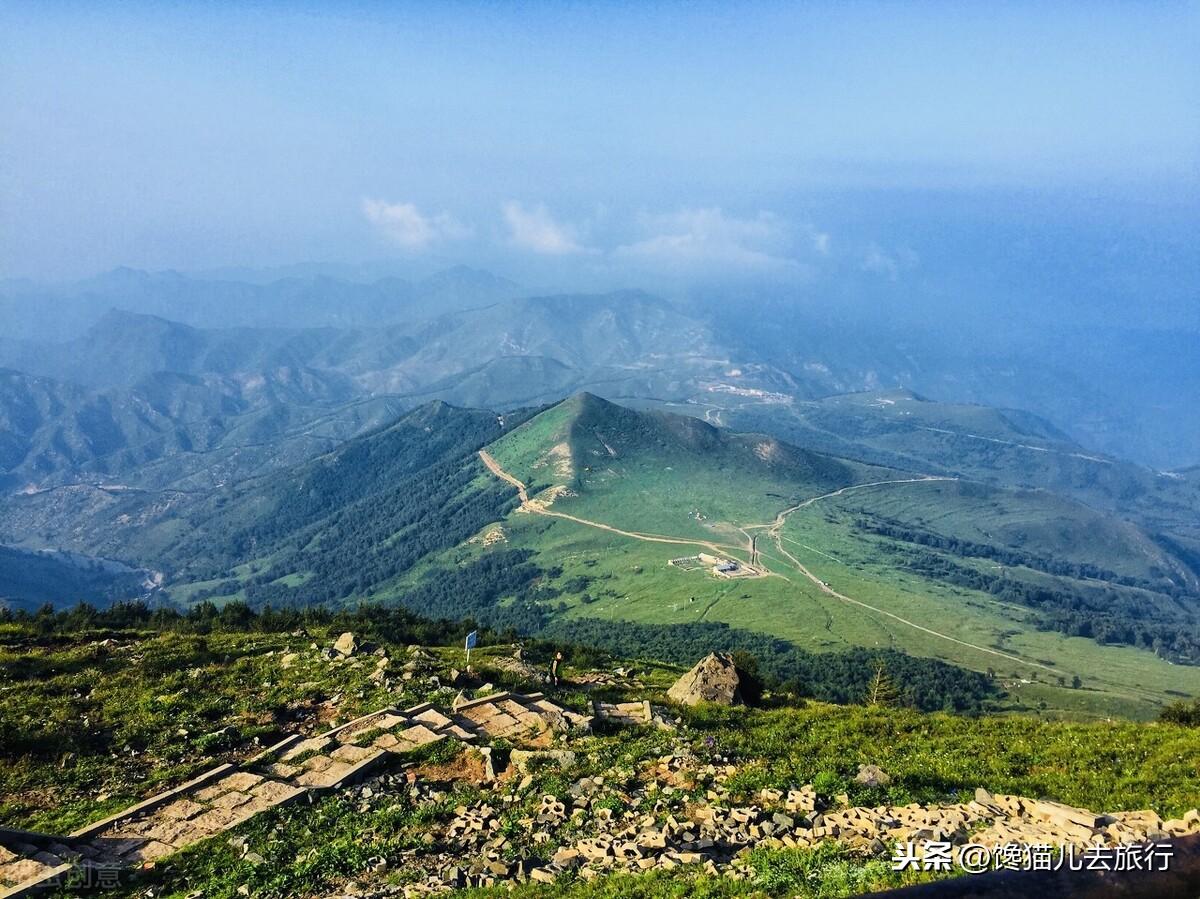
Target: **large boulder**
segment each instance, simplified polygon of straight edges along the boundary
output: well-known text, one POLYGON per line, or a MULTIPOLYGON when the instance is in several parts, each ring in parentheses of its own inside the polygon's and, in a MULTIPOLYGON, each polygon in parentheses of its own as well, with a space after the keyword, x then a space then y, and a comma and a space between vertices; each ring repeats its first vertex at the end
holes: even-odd
POLYGON ((673 685, 667 693, 668 698, 676 703, 690 706, 705 702, 727 705, 750 704, 754 698, 753 680, 738 668, 730 654, 716 651, 702 659, 673 685))
POLYGON ((359 646, 352 632, 345 632, 339 636, 333 645, 333 651, 340 656, 345 657, 349 657, 355 654, 358 650, 359 646))

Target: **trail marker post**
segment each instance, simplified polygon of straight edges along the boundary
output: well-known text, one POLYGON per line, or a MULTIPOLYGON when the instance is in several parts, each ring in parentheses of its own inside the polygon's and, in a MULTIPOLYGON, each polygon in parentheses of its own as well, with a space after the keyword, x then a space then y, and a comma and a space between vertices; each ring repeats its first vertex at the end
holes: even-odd
POLYGON ((472 631, 467 634, 465 639, 466 661, 466 666, 469 670, 471 650, 477 645, 478 634, 477 636, 477 631, 472 631))

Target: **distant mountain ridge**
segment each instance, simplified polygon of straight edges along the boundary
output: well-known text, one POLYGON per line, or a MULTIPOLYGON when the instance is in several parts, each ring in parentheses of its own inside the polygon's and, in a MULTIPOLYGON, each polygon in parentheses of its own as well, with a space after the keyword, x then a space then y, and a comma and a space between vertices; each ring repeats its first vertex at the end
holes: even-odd
POLYGON ((220 378, 246 385, 279 380, 281 373, 308 386, 296 396, 296 402, 330 404, 390 394, 413 406, 435 397, 462 405, 504 408, 550 401, 584 388, 612 395, 684 397, 733 378, 747 391, 799 390, 790 376, 760 364, 731 362, 706 324, 643 292, 626 291, 594 296, 546 296, 507 301, 417 321, 368 329, 296 328, 238 328, 202 329, 152 316, 111 310, 83 336, 63 343, 36 343, 0 339, 0 364, 36 376, 74 383, 97 390, 130 389, 163 372, 198 378, 220 378))
POLYGON ((73 483, 120 484, 152 489, 170 486, 181 490, 201 490, 298 462, 397 416, 403 405, 388 397, 351 401, 335 381, 316 373, 283 367, 264 375, 232 377, 155 372, 128 387, 89 390, 74 384, 0 369, 0 491, 37 490, 73 483))
POLYGON ((827 397, 824 371, 790 373, 750 356, 735 357, 712 325, 642 291, 522 298, 375 329, 295 328, 196 328, 157 317, 112 310, 83 337, 63 344, 30 344, 0 339, 0 364, 35 373, 18 389, 19 376, 9 375, 0 398, 0 419, 12 422, 0 445, 7 488, 48 486, 120 474, 137 486, 182 487, 221 483, 299 461, 406 409, 437 398, 468 407, 504 409, 554 402, 565 395, 585 390, 632 405, 663 406, 738 429, 771 433, 812 449, 886 466, 962 475, 999 485, 1048 489, 1130 517, 1200 552, 1196 477, 1185 472, 1175 479, 1081 447, 1055 425, 1031 413, 976 405, 935 403, 904 387, 827 397))
POLYGON ((258 283, 208 276, 191 276, 172 271, 152 273, 123 267, 74 284, 48 286, 18 281, 0 282, 0 319, 7 322, 6 336, 41 341, 79 336, 111 308, 160 317, 201 328, 250 327, 254 328, 317 327, 355 328, 397 323, 517 297, 523 292, 517 284, 485 271, 459 266, 416 280, 387 276, 364 282, 318 274, 286 277, 258 283))
POLYGON ((962 476, 986 483, 1050 491, 1139 522, 1151 532, 1169 532, 1200 548, 1200 479, 1179 471, 1176 477, 1080 446, 1055 425, 1031 413, 972 404, 939 403, 904 389, 868 391, 793 404, 785 408, 767 410, 754 404, 726 411, 724 421, 737 428, 771 429, 784 438, 823 451, 880 464, 962 476))
MULTIPOLYGON (((258 465, 227 467, 221 454, 209 460, 187 455, 282 440, 310 421, 338 421, 328 433, 348 437, 380 419, 362 413, 365 405, 394 411, 439 398, 465 406, 505 408, 549 402, 588 385, 614 393, 685 395, 724 373, 726 366, 704 325, 655 297, 633 291, 597 296, 551 296, 516 300, 391 326, 354 330, 323 328, 197 328, 155 316, 112 310, 80 337, 61 343, 34 343, 0 338, 0 364, 12 369, 0 394, 0 419, 14 422, 4 446, 0 477, 8 487, 43 486, 119 473, 141 486, 168 486, 170 475, 192 476, 207 462, 215 464, 211 484, 260 471, 258 465), (181 465, 153 465, 174 454, 181 465)), ((293 454, 264 452, 260 446, 253 452, 279 463, 299 461, 293 454)))
MULTIPOLYGON (((46 286, 22 281, 0 281, 0 365, 60 379, 128 384, 137 379, 115 373, 113 358, 92 358, 92 369, 73 359, 71 369, 38 364, 46 344, 78 339, 111 308, 154 316, 205 331, 249 328, 267 331, 250 346, 226 339, 235 354, 247 353, 243 370, 279 354, 278 364, 348 371, 367 389, 496 406, 509 402, 544 401, 584 388, 618 399, 681 399, 688 384, 695 399, 709 389, 749 388, 806 400, 866 390, 906 387, 946 401, 1030 410, 1054 422, 1086 446, 1166 470, 1196 461, 1191 450, 1200 440, 1200 415, 1188 398, 1200 390, 1200 335, 1194 331, 1088 327, 1036 330, 1013 327, 971 332, 946 319, 916 321, 866 313, 846 297, 767 292, 742 295, 716 288, 703 296, 675 300, 682 330, 703 333, 703 346, 684 367, 678 365, 683 340, 642 340, 624 328, 607 328, 608 340, 575 341, 583 356, 548 341, 524 342, 519 315, 544 318, 547 313, 518 303, 532 292, 490 273, 460 266, 422 279, 395 277, 396 266, 352 267, 301 265, 268 273, 231 271, 194 275, 121 269, 75 284, 46 286), (504 388, 515 366, 500 359, 537 357, 584 372, 575 378, 560 370, 540 376, 534 363, 526 389, 504 388), (345 333, 346 341, 328 349, 329 336, 310 342, 311 332, 327 328, 345 333), (696 360, 727 360, 727 368, 696 378, 696 360), (516 302, 506 317, 456 314, 516 302), (623 347, 616 377, 603 370, 611 361, 609 347, 623 347), (491 344, 475 332, 504 333, 511 339, 509 346, 491 344), (628 360, 641 342, 643 378, 628 360), (277 332, 299 330, 308 336, 288 343, 277 332), (397 361, 410 353, 419 353, 411 371, 397 361), (668 368, 681 369, 680 379, 665 377, 668 368)), ((596 323, 581 294, 578 303, 560 302, 556 323, 566 334, 579 322, 596 323)), ((127 358, 142 375, 160 361, 150 349, 134 348, 127 358)), ((229 372, 230 362, 199 369, 178 365, 171 370, 229 372)), ((63 355, 50 347, 47 359, 63 355)))

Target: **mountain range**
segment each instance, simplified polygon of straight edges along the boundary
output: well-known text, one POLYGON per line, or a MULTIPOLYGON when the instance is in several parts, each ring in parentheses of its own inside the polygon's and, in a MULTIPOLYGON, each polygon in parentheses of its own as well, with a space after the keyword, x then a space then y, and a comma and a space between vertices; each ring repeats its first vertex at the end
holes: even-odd
POLYGON ((1188 330, 1106 329, 1084 323, 1047 330, 1014 322, 973 331, 945 316, 917 319, 875 314, 835 298, 766 291, 657 300, 639 291, 541 296, 488 272, 459 267, 419 279, 314 266, 256 276, 241 271, 195 275, 119 270, 74 284, 42 285, 19 281, 0 282, 0 366, 93 387, 129 386, 161 370, 195 374, 262 373, 277 365, 348 376, 338 387, 490 406, 551 400, 584 388, 618 399, 681 399, 681 379, 704 392, 695 375, 729 386, 728 372, 741 370, 744 385, 807 400, 859 391, 904 387, 945 401, 1030 410, 1054 422, 1088 448, 1165 470, 1196 463, 1195 446, 1200 445, 1200 415, 1186 398, 1200 389, 1200 335, 1188 330), (730 364, 693 370, 703 358, 730 364), (661 325, 642 334, 630 328, 661 325), (682 372, 674 382, 663 373, 682 372))
MULTIPOLYGON (((1128 712, 1162 698, 1167 665, 1200 661, 1200 481, 1195 466, 1163 472, 1088 445, 1078 426, 1012 405, 954 401, 996 383, 995 395, 1060 391, 1079 400, 1069 373, 1049 367, 1033 379, 997 350, 965 362, 961 344, 932 347, 933 336, 882 339, 875 329, 789 313, 774 332, 760 320, 705 313, 638 291, 522 297, 510 283, 466 269, 418 282, 329 282, 314 278, 239 284, 124 272, 72 293, 67 306, 84 331, 0 337, 0 579, 10 603, 29 606, 49 596, 19 573, 35 561, 61 604, 143 595, 184 607, 203 600, 282 604, 396 602, 449 618, 466 617, 528 633, 583 631, 597 617, 637 629, 728 623, 814 651, 880 645, 982 671, 1000 659, 1018 679, 1072 665, 1096 696, 1048 695, 1062 707, 1128 712), (726 589, 666 564, 702 552, 746 569, 726 589), (130 308, 98 312, 99 300, 124 290, 130 308), (918 622, 958 614, 964 621, 932 629, 918 622), (316 298, 345 295, 346 303, 321 305, 316 298)), ((7 284, 5 303, 31 289, 7 284)))
POLYGON ((124 267, 75 283, 51 285, 19 280, 0 281, 0 318, 6 322, 5 337, 30 340, 69 339, 80 336, 106 312, 113 308, 160 317, 201 328, 258 327, 366 327, 403 322, 519 296, 524 292, 513 282, 484 271, 458 266, 423 278, 408 279, 389 274, 364 281, 326 273, 297 272, 263 282, 218 274, 195 276, 172 271, 154 273, 124 267))
MULTIPOLYGON (((127 569, 151 572, 126 586, 140 593, 147 578, 156 580, 158 601, 187 606, 203 600, 273 605, 397 603, 434 617, 467 618, 521 633, 582 637, 597 620, 626 628, 627 651, 637 652, 638 640, 676 628, 724 624, 817 652, 886 645, 913 655, 1037 684, 1038 699, 1077 712, 1141 714, 1172 692, 1200 690, 1200 565, 1186 547, 1124 517, 1045 489, 999 485, 963 476, 832 455, 761 433, 731 431, 690 416, 624 407, 584 392, 552 405, 503 415, 431 401, 311 459, 213 489, 183 492, 73 486, 10 497, 0 509, 0 530, 28 548, 48 541, 89 557, 120 558, 127 569), (727 559, 743 576, 715 577, 704 558, 727 559), (1088 688, 1081 692, 1054 683, 1078 677, 1088 688)), ((861 396, 839 401, 872 408, 861 396)))

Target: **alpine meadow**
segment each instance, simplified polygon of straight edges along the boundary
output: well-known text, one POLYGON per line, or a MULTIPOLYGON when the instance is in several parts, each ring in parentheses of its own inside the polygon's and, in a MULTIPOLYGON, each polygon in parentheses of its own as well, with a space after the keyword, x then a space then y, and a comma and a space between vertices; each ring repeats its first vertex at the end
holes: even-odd
POLYGON ((1194 4, 695 4, 143 3, 49 6, 16 0, 0 16, 0 663, 0 897, 210 899, 908 897, 1200 898, 1200 234, 1199 15, 1194 4))

